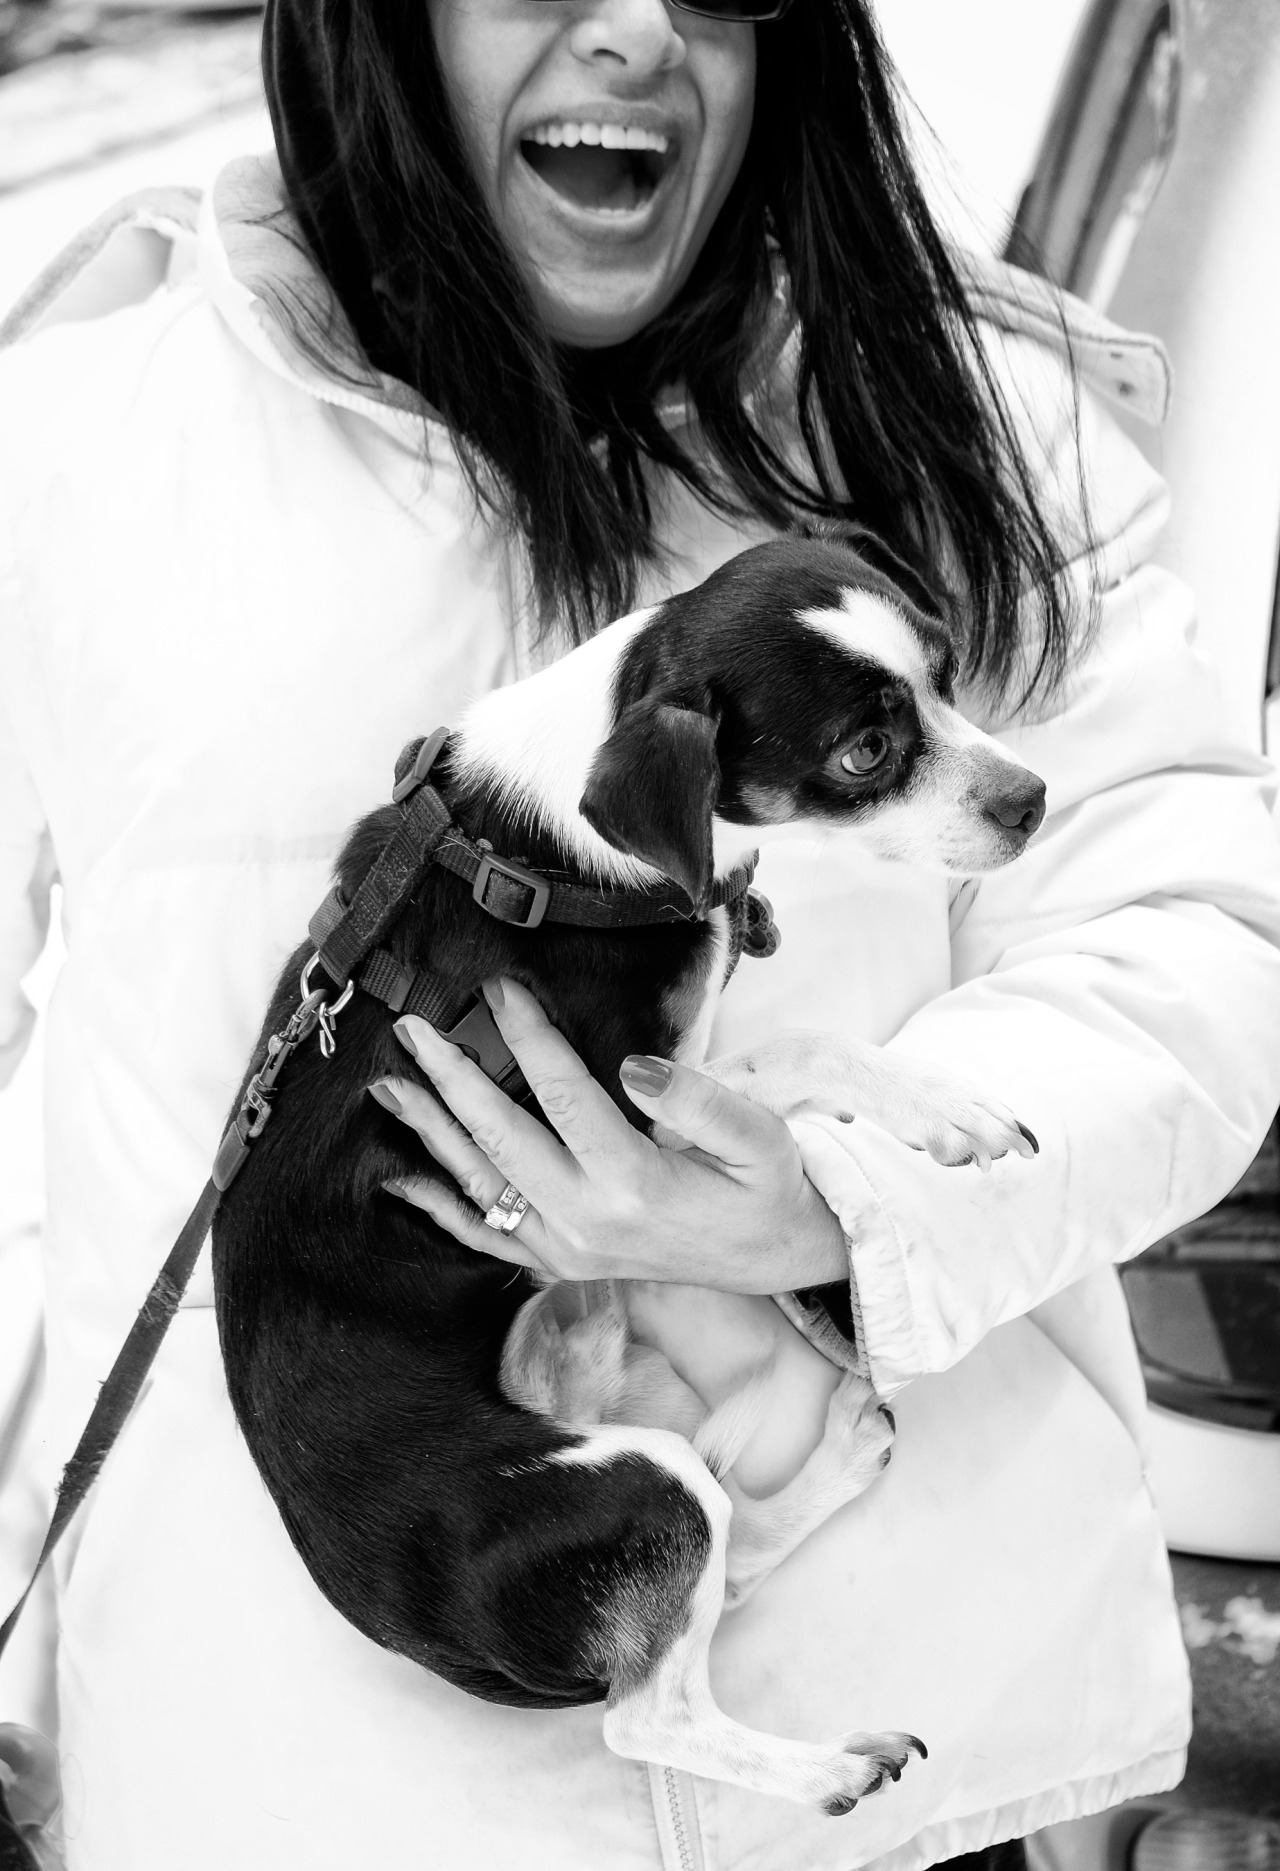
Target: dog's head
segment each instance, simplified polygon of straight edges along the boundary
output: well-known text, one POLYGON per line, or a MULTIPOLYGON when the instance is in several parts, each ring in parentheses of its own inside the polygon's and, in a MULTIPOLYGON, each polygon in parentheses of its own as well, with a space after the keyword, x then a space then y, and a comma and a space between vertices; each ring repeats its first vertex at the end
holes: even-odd
POLYGON ((1018 856, 1044 817, 1044 783, 958 714, 952 695, 957 662, 950 634, 936 614, 860 551, 837 541, 787 539, 755 548, 727 564, 695 590, 659 608, 627 645, 616 670, 613 726, 591 766, 579 811, 603 839, 677 879, 697 903, 704 899, 725 854, 768 837, 768 828, 803 824, 856 835, 878 854, 962 874, 994 868, 1018 856))
POLYGON ((880 549, 839 539, 786 538, 745 551, 691 591, 613 626, 550 668, 477 704, 460 726, 459 771, 520 822, 547 826, 585 871, 636 884, 658 872, 679 882, 696 904, 704 903, 713 881, 755 846, 800 824, 857 837, 878 853, 961 875, 993 868, 1017 856, 1044 816, 1044 784, 961 716, 952 702, 956 660, 951 636, 922 585, 880 549))

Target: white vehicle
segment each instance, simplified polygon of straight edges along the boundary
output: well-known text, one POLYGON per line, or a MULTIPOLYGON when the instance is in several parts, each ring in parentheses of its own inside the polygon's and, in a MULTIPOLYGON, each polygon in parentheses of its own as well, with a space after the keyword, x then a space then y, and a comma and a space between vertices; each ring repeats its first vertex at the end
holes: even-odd
MULTIPOLYGON (((1229 7, 1182 6, 1174 0, 1094 0, 1084 14, 1007 247, 1007 258, 1044 273, 1129 327, 1155 332, 1170 349, 1175 371, 1174 407, 1163 433, 1133 432, 1172 485, 1175 519, 1157 556, 1187 579, 1197 594, 1201 631, 1221 672, 1241 736, 1280 755, 1280 352, 1274 336, 1274 310, 1280 290, 1280 219, 1274 209, 1275 178, 1280 172, 1280 4, 1275 0, 1233 0, 1229 7)), ((1123 1271, 1152 1407, 1152 1477, 1170 1545, 1179 1551, 1280 1562, 1280 1142, 1275 1127, 1240 1186, 1210 1214, 1161 1242, 1123 1271)))

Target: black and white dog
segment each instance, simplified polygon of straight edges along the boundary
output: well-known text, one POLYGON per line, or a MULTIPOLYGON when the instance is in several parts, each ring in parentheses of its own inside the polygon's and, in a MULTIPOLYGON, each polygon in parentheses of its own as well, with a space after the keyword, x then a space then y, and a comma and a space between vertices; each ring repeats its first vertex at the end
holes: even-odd
MULTIPOLYGON (((313 1042, 297 1052, 274 1117, 226 1197, 214 1231, 218 1320, 231 1397, 253 1456, 315 1583, 360 1631, 479 1697, 537 1709, 605 1700, 604 1737, 617 1752, 843 1812, 902 1768, 916 1743, 908 1734, 846 1734, 822 1745, 749 1731, 716 1708, 708 1685, 707 1650, 718 1619, 830 1513, 863 1490, 887 1460, 893 1425, 866 1382, 829 1366, 770 1300, 618 1282, 566 1292, 460 1246, 383 1184, 418 1171, 408 1132, 365 1095, 374 1079, 412 1073, 383 1006, 357 993, 331 1060, 313 1042), (788 1386, 806 1359, 823 1368, 825 1419, 796 1451, 791 1478, 763 1500, 743 1492, 733 1470, 758 1427, 794 1415, 788 1386), (745 1306, 766 1349, 730 1400, 706 1409, 697 1349, 740 1327, 745 1306)), ((697 912, 676 924, 612 931, 495 922, 454 875, 431 868, 387 943, 402 964, 428 965, 467 989, 500 974, 525 985, 605 1087, 630 1052, 701 1062, 716 1001, 744 941, 745 904, 708 909, 715 879, 794 826, 858 838, 879 853, 954 873, 976 873, 1015 859, 1043 817, 1044 786, 953 708, 954 649, 944 627, 848 544, 790 539, 749 550, 689 593, 614 625, 552 667, 473 706, 433 777, 464 831, 518 861, 615 888, 678 881, 697 912)), ((967 1086, 867 1045, 806 1033, 710 1068, 780 1114, 816 1109, 865 1117, 950 1164, 1034 1148, 1012 1112, 967 1086)), ((392 831, 398 808, 385 807, 356 826, 338 865, 347 900, 392 831)), ((257 1056, 292 1008, 304 947, 284 971, 257 1056)))

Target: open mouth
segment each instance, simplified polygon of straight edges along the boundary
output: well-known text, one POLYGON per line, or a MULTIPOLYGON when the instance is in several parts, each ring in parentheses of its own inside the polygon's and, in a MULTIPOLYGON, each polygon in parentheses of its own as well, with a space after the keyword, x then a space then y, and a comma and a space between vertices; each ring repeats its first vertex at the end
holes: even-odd
POLYGON ((565 124, 541 125, 520 143, 521 156, 551 189, 573 205, 593 212, 624 215, 642 209, 651 201, 675 157, 666 135, 616 126, 565 124))

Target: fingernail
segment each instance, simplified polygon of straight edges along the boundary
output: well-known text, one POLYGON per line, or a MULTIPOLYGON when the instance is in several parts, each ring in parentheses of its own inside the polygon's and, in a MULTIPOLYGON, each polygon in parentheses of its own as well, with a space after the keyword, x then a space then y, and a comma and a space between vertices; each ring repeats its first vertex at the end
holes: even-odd
MULTIPOLYGON (((419 1051, 419 1043, 407 1015, 397 1020, 393 1025, 393 1031, 400 1043, 417 1058, 419 1051)), ((415 1022, 433 1037, 438 1037, 429 1023, 421 1019, 415 1022)))
POLYGON ((401 1103, 386 1081, 380 1080, 366 1087, 370 1096, 387 1110, 398 1116, 402 1114, 403 1108, 401 1103))
POLYGON ((1024 1125, 1019 1122, 1017 1127, 1024 1138, 1031 1146, 1035 1155, 1039 1154, 1040 1148, 1038 1141, 1033 1133, 1024 1125))
POLYGON ((486 1000, 491 1008, 498 1010, 502 1009, 505 1004, 504 991, 501 982, 496 976, 482 982, 482 991, 486 1000))
POLYGON ((620 1069, 621 1080, 628 1089, 650 1096, 659 1096, 669 1087, 673 1074, 673 1067, 669 1062, 645 1055, 629 1055, 623 1062, 620 1069))

